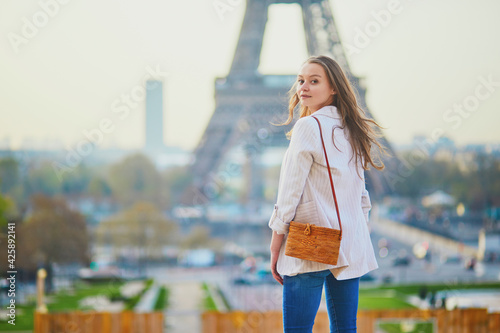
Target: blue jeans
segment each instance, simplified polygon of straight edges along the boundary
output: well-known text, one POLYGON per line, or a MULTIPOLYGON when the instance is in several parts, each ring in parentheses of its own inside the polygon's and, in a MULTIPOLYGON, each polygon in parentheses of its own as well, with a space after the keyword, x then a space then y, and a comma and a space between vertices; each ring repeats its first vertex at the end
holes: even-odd
POLYGON ((337 280, 329 270, 314 272, 299 274, 295 276, 283 276, 283 320, 285 333, 297 332, 304 333, 310 333, 320 304, 324 284, 325 287, 326 299, 329 318, 330 320, 330 332, 335 333, 356 333, 356 325, 359 291, 359 278, 344 280, 337 280))

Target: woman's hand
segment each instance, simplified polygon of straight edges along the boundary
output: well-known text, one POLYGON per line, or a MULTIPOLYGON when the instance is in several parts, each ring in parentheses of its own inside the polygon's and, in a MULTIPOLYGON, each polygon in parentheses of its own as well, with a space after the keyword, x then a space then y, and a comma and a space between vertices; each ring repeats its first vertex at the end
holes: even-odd
POLYGON ((271 252, 271 271, 273 276, 276 281, 282 285, 283 285, 283 279, 277 270, 277 262, 279 254, 279 251, 276 253, 271 252))
POLYGON ((276 231, 273 231, 271 243, 270 247, 271 257, 271 271, 273 276, 276 281, 283 285, 283 279, 277 270, 277 263, 279 254, 282 244, 284 238, 284 234, 277 234, 276 231))

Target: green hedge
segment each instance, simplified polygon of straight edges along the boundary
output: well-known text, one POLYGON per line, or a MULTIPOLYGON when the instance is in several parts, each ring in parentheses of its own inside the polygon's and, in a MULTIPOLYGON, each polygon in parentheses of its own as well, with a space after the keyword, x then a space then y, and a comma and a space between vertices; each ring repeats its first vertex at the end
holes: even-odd
POLYGON ((213 299, 206 283, 205 282, 202 284, 202 288, 204 292, 203 307, 205 311, 216 311, 218 310, 215 303, 213 299))
POLYGON ((168 306, 169 295, 169 291, 165 286, 161 286, 163 287, 160 287, 158 297, 155 303, 154 308, 155 311, 160 311, 164 309, 168 306))
POLYGON ((145 282, 145 286, 140 293, 126 300, 125 305, 125 310, 133 310, 140 300, 144 295, 150 288, 153 285, 154 281, 153 279, 147 279, 145 282))

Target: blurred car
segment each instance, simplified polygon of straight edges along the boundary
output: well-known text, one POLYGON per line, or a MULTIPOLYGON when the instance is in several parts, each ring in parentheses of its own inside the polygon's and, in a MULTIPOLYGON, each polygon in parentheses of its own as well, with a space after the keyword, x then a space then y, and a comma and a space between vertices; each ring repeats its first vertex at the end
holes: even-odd
POLYGON ((192 249, 194 250, 189 250, 184 253, 180 256, 180 261, 179 259, 180 264, 186 267, 210 267, 215 265, 215 254, 213 250, 207 249, 192 249))
POLYGON ((393 266, 409 266, 411 263, 411 258, 408 256, 404 256, 402 257, 398 257, 393 260, 393 266))
POLYGON ((462 262, 462 257, 459 255, 450 255, 443 258, 442 257, 442 262, 445 264, 461 264, 462 262))
POLYGON ((253 272, 248 272, 234 279, 233 280, 233 284, 240 285, 254 285, 270 283, 277 283, 272 275, 272 273, 269 264, 265 265, 261 265, 253 272))
POLYGON ((258 284, 258 282, 254 274, 246 274, 241 276, 240 276, 233 279, 233 281, 232 281, 234 285, 253 285, 258 284))
POLYGON ((382 283, 387 284, 389 284, 393 282, 394 281, 394 277, 391 274, 387 274, 382 277, 382 283))
POLYGON ((277 282, 274 278, 271 271, 270 267, 264 267, 266 268, 262 268, 258 269, 256 273, 258 281, 259 281, 262 283, 273 283, 277 282))

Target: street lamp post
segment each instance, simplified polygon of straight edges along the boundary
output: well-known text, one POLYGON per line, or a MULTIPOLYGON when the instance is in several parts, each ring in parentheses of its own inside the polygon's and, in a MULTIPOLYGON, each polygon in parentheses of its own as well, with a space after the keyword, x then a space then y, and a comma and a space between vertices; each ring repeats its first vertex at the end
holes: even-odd
POLYGON ((42 268, 38 270, 37 275, 37 306, 36 311, 42 313, 48 313, 48 310, 44 302, 45 279, 47 277, 47 273, 45 269, 43 268, 42 268))

